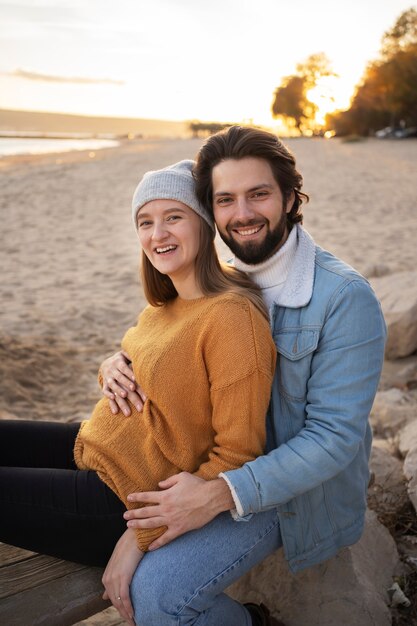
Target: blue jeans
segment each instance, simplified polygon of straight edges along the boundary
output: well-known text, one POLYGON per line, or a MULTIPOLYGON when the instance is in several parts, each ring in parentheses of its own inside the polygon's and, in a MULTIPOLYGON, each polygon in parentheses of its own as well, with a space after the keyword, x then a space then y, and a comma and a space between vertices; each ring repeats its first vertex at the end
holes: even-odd
POLYGON ((229 513, 223 513, 201 529, 185 534, 166 546, 145 555, 136 572, 131 584, 131 596, 135 611, 136 626, 180 626, 184 625, 207 626, 250 626, 252 622, 248 611, 240 604, 223 593, 225 589, 267 556, 282 546, 277 511, 273 510, 252 515, 249 521, 235 522, 229 513))

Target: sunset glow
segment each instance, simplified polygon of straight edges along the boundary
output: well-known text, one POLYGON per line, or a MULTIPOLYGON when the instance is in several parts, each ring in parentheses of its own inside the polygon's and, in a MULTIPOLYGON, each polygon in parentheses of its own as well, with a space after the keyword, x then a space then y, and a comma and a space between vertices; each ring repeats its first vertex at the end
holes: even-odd
POLYGON ((409 0, 356 0, 339 4, 337 22, 331 0, 319 0, 313 5, 305 0, 285 5, 272 0, 222 2, 218 0, 202 4, 189 0, 41 0, 22 0, 15 5, 8 0, 0 0, 0 107, 96 115, 178 120, 193 119, 239 122, 246 121, 276 127, 278 122, 272 120, 270 109, 273 94, 283 77, 294 73, 296 65, 314 52, 325 51, 340 78, 324 79, 308 95, 318 107, 317 121, 321 121, 326 113, 337 108, 346 108, 368 61, 377 56, 383 32, 390 27, 401 12, 409 7, 409 0))
POLYGON ((348 109, 353 92, 349 86, 339 77, 325 77, 321 78, 316 86, 307 92, 307 96, 310 101, 318 107, 315 118, 317 124, 324 124, 326 114, 339 110, 348 109))

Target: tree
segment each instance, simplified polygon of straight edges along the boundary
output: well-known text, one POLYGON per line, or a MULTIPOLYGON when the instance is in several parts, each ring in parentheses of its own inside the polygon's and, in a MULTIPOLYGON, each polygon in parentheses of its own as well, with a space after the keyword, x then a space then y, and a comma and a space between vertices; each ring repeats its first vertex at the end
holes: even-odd
POLYGON ((324 53, 317 53, 309 56, 304 62, 300 63, 296 66, 296 74, 283 78, 280 86, 276 88, 272 105, 272 113, 273 117, 281 117, 293 120, 295 125, 301 133, 307 126, 312 125, 318 107, 308 99, 308 91, 317 85, 320 78, 335 75, 331 68, 330 61, 324 53))
POLYGON ((281 86, 276 89, 274 95, 274 101, 272 105, 272 113, 274 117, 282 116, 286 118, 292 118, 297 128, 301 131, 303 121, 306 117, 305 111, 307 107, 306 88, 306 82, 304 77, 293 75, 295 76, 289 76, 283 79, 281 86))
POLYGON ((336 130, 337 134, 357 133, 367 135, 380 128, 387 126, 395 127, 399 125, 417 126, 417 11, 412 8, 400 15, 393 27, 383 35, 379 59, 369 64, 365 71, 362 83, 358 86, 349 111, 333 115, 328 117, 328 127, 336 130))
POLYGON ((382 42, 381 55, 384 60, 388 60, 400 52, 408 49, 409 47, 417 44, 417 11, 413 8, 410 9, 401 14, 392 28, 383 35, 382 42))
POLYGON ((321 52, 310 55, 303 63, 297 64, 296 69, 298 75, 305 78, 307 90, 316 86, 321 77, 333 76, 337 75, 332 70, 330 61, 325 53, 321 52))

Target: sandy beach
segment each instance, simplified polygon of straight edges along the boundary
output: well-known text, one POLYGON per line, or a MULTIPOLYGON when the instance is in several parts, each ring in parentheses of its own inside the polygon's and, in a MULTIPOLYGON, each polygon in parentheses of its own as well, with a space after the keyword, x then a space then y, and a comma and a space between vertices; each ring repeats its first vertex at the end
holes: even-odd
MULTIPOLYGON (((0 250, 1 344, 1 414, 33 419, 79 420, 88 416, 97 397, 96 370, 103 357, 116 349, 126 328, 133 323, 145 303, 138 281, 138 244, 131 220, 130 203, 132 192, 144 172, 196 154, 201 140, 162 140, 130 142, 122 147, 100 151, 24 157, 0 158, 0 200, 3 242, 0 250)), ((304 176, 304 188, 312 197, 305 209, 305 225, 320 245, 329 249, 366 274, 374 266, 385 265, 391 273, 416 268, 417 248, 415 242, 417 230, 416 199, 417 141, 367 141, 343 144, 340 140, 298 139, 287 141, 304 176)))
MULTIPOLYGON (((71 421, 87 418, 100 394, 95 375, 102 359, 117 349, 124 331, 134 323, 145 302, 138 280, 138 244, 131 220, 130 200, 137 182, 146 171, 195 155, 202 141, 197 139, 171 140, 161 139, 127 143, 118 148, 99 151, 0 159, 0 204, 2 220, 0 321, 0 417, 71 421)), ((304 174, 304 190, 312 197, 305 209, 305 225, 316 241, 367 275, 376 267, 385 266, 385 271, 397 272, 415 269, 417 262, 417 198, 415 182, 417 178, 417 140, 379 141, 375 139, 350 143, 319 139, 293 139, 286 142, 297 158, 299 169, 304 174)))

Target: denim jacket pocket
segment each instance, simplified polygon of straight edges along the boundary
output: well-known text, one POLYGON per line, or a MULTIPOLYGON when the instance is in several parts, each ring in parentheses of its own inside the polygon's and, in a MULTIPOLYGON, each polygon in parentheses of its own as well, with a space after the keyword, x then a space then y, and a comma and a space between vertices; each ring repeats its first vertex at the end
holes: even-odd
POLYGON ((320 328, 302 328, 296 329, 293 328, 289 329, 282 329, 274 333, 273 337, 278 354, 277 368, 277 372, 280 390, 289 398, 297 400, 304 400, 307 392, 306 382, 310 376, 311 362, 319 341, 320 332, 320 328))

